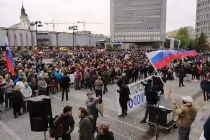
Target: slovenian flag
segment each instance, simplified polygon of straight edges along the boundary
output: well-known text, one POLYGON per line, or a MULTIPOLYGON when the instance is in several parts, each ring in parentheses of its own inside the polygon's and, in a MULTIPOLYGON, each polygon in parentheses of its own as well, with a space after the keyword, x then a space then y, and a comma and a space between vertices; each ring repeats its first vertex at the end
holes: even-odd
POLYGON ((14 62, 12 53, 10 49, 10 44, 9 46, 8 38, 6 38, 5 47, 6 47, 5 60, 7 65, 8 71, 12 74, 10 75, 15 75, 15 71, 14 66, 15 68, 15 62, 14 62))
POLYGON ((156 69, 161 69, 168 65, 171 62, 175 60, 180 59, 187 57, 193 57, 198 55, 199 54, 195 51, 179 50, 158 50, 160 51, 155 51, 148 53, 146 53, 146 54, 148 58, 152 64, 156 69))

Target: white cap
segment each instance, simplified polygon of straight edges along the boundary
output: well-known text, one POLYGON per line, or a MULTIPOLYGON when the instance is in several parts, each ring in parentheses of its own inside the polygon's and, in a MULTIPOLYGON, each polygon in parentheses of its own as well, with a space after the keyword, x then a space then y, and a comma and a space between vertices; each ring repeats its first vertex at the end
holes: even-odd
POLYGON ((193 102, 193 98, 189 96, 186 96, 181 99, 187 103, 192 103, 193 102))
POLYGON ((125 77, 126 75, 126 73, 122 73, 122 77, 125 77))

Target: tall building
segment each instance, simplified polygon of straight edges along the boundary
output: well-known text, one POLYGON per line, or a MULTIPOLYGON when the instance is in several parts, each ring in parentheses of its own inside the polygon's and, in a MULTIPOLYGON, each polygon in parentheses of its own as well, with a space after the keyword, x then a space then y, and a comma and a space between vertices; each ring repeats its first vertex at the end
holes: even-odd
POLYGON ((210 40, 210 0, 197 0, 197 7, 196 22, 196 35, 199 36, 202 32, 205 33, 209 40, 210 40))
POLYGON ((110 5, 111 3, 111 16, 110 14, 111 22, 111 27, 110 31, 111 35, 111 41, 114 42, 123 42, 134 43, 163 42, 165 41, 166 27, 166 10, 167 0, 111 0, 110 5))

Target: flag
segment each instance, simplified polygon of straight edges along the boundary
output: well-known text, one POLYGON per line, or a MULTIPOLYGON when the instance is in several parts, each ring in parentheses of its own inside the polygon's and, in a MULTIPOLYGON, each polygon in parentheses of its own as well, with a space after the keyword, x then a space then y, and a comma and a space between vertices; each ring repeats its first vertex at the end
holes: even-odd
POLYGON ((6 38, 5 47, 6 47, 5 60, 7 65, 8 71, 12 74, 10 75, 15 75, 15 71, 14 66, 15 68, 15 61, 14 63, 12 52, 11 52, 8 40, 8 38, 6 38))
POLYGON ((146 53, 146 54, 148 58, 152 64, 156 69, 161 69, 163 68, 171 62, 177 59, 179 59, 187 57, 193 57, 198 55, 199 54, 195 51, 179 50, 158 50, 160 51, 155 51, 148 53, 146 53))

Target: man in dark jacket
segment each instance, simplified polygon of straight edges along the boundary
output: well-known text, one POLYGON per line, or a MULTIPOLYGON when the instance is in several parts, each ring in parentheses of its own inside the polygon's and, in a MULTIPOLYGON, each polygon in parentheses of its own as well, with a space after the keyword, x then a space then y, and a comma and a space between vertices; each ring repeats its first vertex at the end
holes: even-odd
POLYGON ((208 95, 210 87, 210 82, 206 79, 208 78, 204 77, 201 82, 200 85, 201 88, 203 92, 204 101, 208 101, 209 99, 209 95, 208 95))
POLYGON ((93 138, 93 133, 92 135, 93 129, 93 124, 91 120, 90 116, 88 116, 88 113, 86 109, 84 108, 79 108, 79 116, 80 120, 79 125, 79 140, 92 140, 93 138))
POLYGON ((66 94, 66 100, 68 100, 68 91, 70 84, 70 77, 65 74, 61 79, 60 85, 62 89, 62 102, 64 98, 64 91, 66 94))
POLYGON ((154 89, 152 85, 152 80, 148 80, 147 83, 143 83, 142 81, 142 83, 145 87, 145 94, 147 103, 146 108, 145 115, 144 117, 140 123, 146 123, 147 118, 149 114, 149 106, 154 105, 156 105, 158 101, 158 94, 154 89))
POLYGON ((184 67, 182 64, 181 67, 180 65, 178 69, 179 77, 179 87, 180 87, 184 86, 183 81, 184 83, 184 77, 186 76, 186 72, 184 67))
POLYGON ((206 140, 210 140, 210 116, 204 125, 204 136, 206 140))
POLYGON ((119 94, 119 102, 122 109, 122 114, 118 116, 121 117, 125 117, 127 114, 127 109, 128 111, 127 107, 127 103, 129 100, 129 96, 130 92, 128 87, 125 83, 124 80, 120 85, 120 87, 118 88, 121 88, 117 91, 119 94))
POLYGON ((71 140, 71 136, 70 133, 74 130, 74 126, 75 122, 73 117, 72 114, 72 107, 70 106, 66 106, 65 108, 64 106, 63 112, 64 113, 60 115, 55 121, 55 123, 54 121, 55 126, 59 126, 60 128, 61 129, 62 129, 63 134, 61 134, 61 136, 56 136, 56 140, 58 140, 59 137, 63 138, 61 139, 64 140, 71 140))

